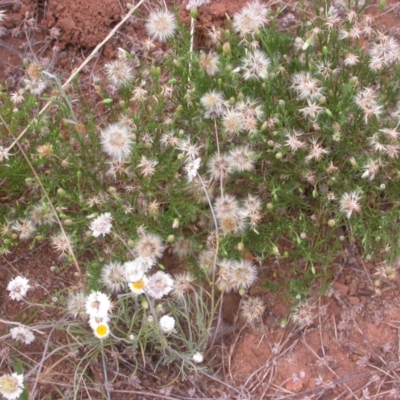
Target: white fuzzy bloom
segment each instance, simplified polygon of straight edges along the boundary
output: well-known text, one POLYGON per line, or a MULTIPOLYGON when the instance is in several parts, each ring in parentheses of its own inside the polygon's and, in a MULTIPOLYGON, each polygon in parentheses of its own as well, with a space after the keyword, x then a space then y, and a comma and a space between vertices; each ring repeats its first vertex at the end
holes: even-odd
POLYGON ((198 363, 202 363, 204 359, 204 357, 202 353, 198 352, 196 352, 193 356, 192 358, 194 362, 198 363))
POLYGON ((187 174, 188 183, 189 182, 190 182, 196 177, 197 173, 198 170, 200 166, 201 160, 202 159, 198 158, 194 160, 188 159, 184 167, 184 169, 187 174))
POLYGON ((358 192, 354 191, 352 192, 347 192, 343 194, 340 200, 340 210, 345 213, 346 213, 347 218, 350 218, 353 212, 360 212, 361 208, 360 201, 362 197, 358 192))
POLYGON ((24 343, 28 345, 28 344, 32 343, 35 339, 35 337, 31 330, 27 328, 20 326, 21 327, 17 327, 10 329, 10 333, 13 340, 16 340, 24 343))
POLYGON ((101 292, 95 292, 90 294, 87 298, 85 306, 87 314, 91 317, 106 317, 111 309, 112 305, 110 300, 108 296, 101 292))
POLYGON ((163 332, 168 334, 169 333, 173 332, 175 328, 175 320, 173 317, 166 315, 165 315, 161 317, 159 321, 160 328, 163 332))
POLYGON ((167 274, 162 271, 158 271, 149 278, 149 281, 145 289, 146 293, 151 297, 156 299, 160 299, 164 296, 169 294, 172 290, 174 286, 174 282, 171 276, 167 274))
POLYGON ((116 123, 114 124, 110 124, 105 130, 101 132, 101 137, 100 141, 102 149, 109 157, 115 161, 121 161, 127 158, 131 151, 133 144, 131 137, 131 133, 128 127, 120 123, 116 123))
POLYGON ((9 150, 6 148, 0 145, 0 162, 2 162, 4 160, 8 160, 9 156, 9 150))
POLYGON ((112 224, 111 225, 112 217, 110 213, 105 213, 103 214, 102 214, 98 217, 90 224, 90 228, 93 232, 93 237, 97 237, 101 235, 105 236, 107 234, 111 232, 112 224))
POLYGON ((135 260, 124 263, 126 281, 131 282, 137 282, 141 280, 145 274, 154 264, 154 259, 148 257, 139 256, 135 260))
POLYGON ((119 88, 127 86, 131 83, 134 77, 133 71, 132 67, 127 60, 123 59, 119 59, 106 64, 105 67, 106 73, 108 78, 112 84, 119 88))
POLYGON ((189 0, 189 1, 186 7, 187 10, 190 10, 198 8, 203 5, 205 4, 206 5, 210 3, 210 0, 189 0))
POLYGON ((10 375, 4 375, 0 377, 0 393, 4 399, 9 400, 14 400, 19 398, 23 391, 23 375, 21 374, 14 373, 10 375))
POLYGON ((145 26, 148 33, 151 38, 163 42, 172 36, 173 36, 175 31, 177 27, 175 17, 172 13, 167 10, 159 10, 151 13, 150 14, 145 26))
POLYGON ((17 276, 8 283, 7 288, 7 289, 10 293, 9 292, 9 297, 13 300, 20 301, 26 296, 28 289, 29 291, 30 286, 28 283, 28 279, 20 276, 17 276))

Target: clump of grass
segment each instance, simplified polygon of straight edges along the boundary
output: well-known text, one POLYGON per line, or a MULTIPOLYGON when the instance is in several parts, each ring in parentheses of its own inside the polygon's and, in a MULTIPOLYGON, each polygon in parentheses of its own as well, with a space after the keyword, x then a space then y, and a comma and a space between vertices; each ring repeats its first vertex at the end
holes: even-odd
MULTIPOLYGON (((87 276, 85 291, 72 294, 66 304, 70 315, 78 320, 66 328, 74 343, 84 343, 91 349, 88 356, 79 363, 74 383, 79 386, 92 358, 106 361, 107 351, 118 351, 121 344, 133 352, 136 365, 147 361, 147 354, 155 355, 158 363, 178 362, 183 376, 199 367, 221 321, 221 306, 225 292, 236 291, 245 296, 240 310, 250 324, 260 321, 265 307, 258 298, 247 297, 248 289, 257 282, 258 268, 244 256, 250 251, 261 263, 271 257, 289 259, 307 287, 288 285, 293 299, 306 295, 316 276, 327 274, 326 269, 347 239, 361 246, 363 255, 385 258, 389 263, 398 257, 398 219, 397 182, 400 176, 398 127, 400 115, 398 92, 400 47, 396 40, 374 27, 370 18, 344 6, 319 10, 290 31, 278 31, 286 17, 256 1, 234 16, 227 29, 210 30, 211 49, 207 52, 193 49, 196 11, 192 11, 192 31, 177 22, 174 14, 165 10, 152 11, 145 26, 149 35, 137 52, 120 51, 118 59, 107 64, 102 75, 91 77, 100 107, 89 106, 78 82, 65 88, 43 62, 33 62, 26 66, 26 77, 16 93, 1 92, 1 121, 11 136, 2 138, 0 153, 4 206, 1 210, 2 230, 1 253, 7 255, 22 241, 29 241, 33 246, 48 239, 65 264, 75 263, 79 277, 87 276), (163 257, 168 254, 190 270, 182 274, 163 269, 163 257), (17 135, 36 113, 36 118, 25 135, 17 135), (155 46, 156 40, 169 43, 164 47, 155 46), (93 260, 80 266, 82 257, 93 260), (46 100, 46 111, 37 113, 46 100), (282 248, 282 239, 291 246, 282 248)), ((300 303, 290 319, 305 326, 313 320, 297 317, 308 303, 300 303)), ((16 301, 27 291, 13 291, 16 301)))

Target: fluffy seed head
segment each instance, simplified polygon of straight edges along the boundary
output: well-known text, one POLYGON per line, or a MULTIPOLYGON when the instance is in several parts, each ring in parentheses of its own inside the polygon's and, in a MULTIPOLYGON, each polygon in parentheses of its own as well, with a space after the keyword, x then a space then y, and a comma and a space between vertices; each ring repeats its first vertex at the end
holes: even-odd
POLYGON ((194 278, 187 272, 179 274, 178 274, 174 276, 174 288, 172 294, 174 297, 178 298, 182 298, 183 296, 189 292, 192 287, 191 282, 193 282, 194 278))
POLYGON ((206 71, 207 74, 211 76, 215 75, 218 71, 219 70, 218 65, 218 55, 213 52, 207 53, 202 52, 200 53, 199 62, 200 68, 206 71))
POLYGON ((181 259, 184 259, 188 257, 193 254, 193 241, 189 239, 183 237, 179 237, 175 242, 172 248, 172 253, 181 259))
POLYGON ((347 192, 343 194, 340 200, 340 210, 345 213, 346 213, 347 218, 350 218, 353 212, 360 212, 361 208, 360 201, 362 197, 358 192, 354 191, 352 192, 347 192))
POLYGON ((93 232, 93 236, 96 237, 101 236, 99 235, 105 236, 105 235, 110 233, 111 231, 112 226, 111 221, 112 221, 112 217, 110 213, 103 213, 90 223, 90 228, 93 232))
POLYGON ((111 292, 118 293, 122 291, 126 284, 125 267, 119 262, 110 262, 103 267, 101 274, 101 281, 111 292))
POLYGON ((241 68, 244 72, 243 76, 245 80, 251 80, 266 79, 268 76, 268 67, 270 66, 271 62, 264 52, 260 50, 254 50, 248 53, 244 59, 243 58, 242 68, 241 68))
POLYGON ((134 249, 135 253, 139 256, 155 259, 157 259, 161 257, 165 248, 163 244, 162 239, 158 236, 153 234, 147 233, 143 233, 145 234, 141 235, 134 249))
POLYGON ((254 161, 255 163, 254 153, 250 150, 248 146, 241 146, 237 147, 229 151, 229 163, 232 170, 241 172, 246 171, 252 171, 254 168, 254 161))
POLYGON ((110 124, 105 130, 101 132, 101 140, 100 140, 102 149, 109 157, 115 161, 121 161, 128 157, 131 151, 133 144, 131 137, 131 133, 129 129, 125 125, 118 123, 110 124))
POLYGON ((63 233, 63 232, 59 232, 61 233, 56 234, 51 237, 51 245, 56 251, 60 253, 60 258, 64 258, 68 256, 73 248, 73 239, 69 236, 63 233))
POLYGON ((233 108, 226 111, 223 117, 222 122, 225 133, 229 135, 230 137, 240 135, 238 134, 244 130, 244 117, 242 113, 233 108))
POLYGON ((55 223, 56 219, 53 211, 49 205, 45 202, 42 202, 35 204, 31 209, 29 213, 29 217, 32 222, 37 226, 47 225, 51 225, 55 223))
POLYGON ((123 59, 119 59, 108 63, 105 66, 105 70, 108 78, 110 82, 118 88, 125 87, 129 85, 132 81, 134 77, 133 71, 132 67, 128 61, 123 59))
POLYGON ((67 307, 68 313, 74 317, 75 318, 85 319, 86 315, 86 304, 87 296, 82 292, 78 292, 70 295, 67 302, 67 307))
POLYGON ((305 327, 311 325, 313 321, 316 316, 314 312, 314 308, 316 308, 308 301, 306 301, 299 304, 299 305, 294 308, 290 316, 291 321, 297 325, 301 327, 305 327))
POLYGON ((211 179, 215 180, 226 179, 231 171, 230 158, 227 154, 222 153, 222 154, 215 153, 208 161, 207 165, 207 169, 210 175, 211 179))
POLYGON ((175 17, 172 13, 166 10, 160 10, 151 12, 145 25, 146 29, 148 33, 151 38, 163 42, 172 36, 173 36, 175 31, 177 27, 175 17))
POLYGON ((206 112, 205 114, 205 118, 215 118, 219 117, 223 114, 225 106, 225 102, 224 97, 222 93, 215 90, 206 93, 201 97, 200 102, 204 108, 206 112))
POLYGON ((228 278, 231 282, 232 287, 237 290, 243 289, 247 289, 256 281, 258 272, 256 266, 250 262, 246 260, 240 260, 232 263, 229 271, 229 278, 228 278))
POLYGON ((223 195, 225 196, 218 197, 215 202, 214 207, 217 218, 222 218, 223 216, 230 215, 235 215, 240 214, 240 209, 239 204, 235 197, 231 195, 223 195))
POLYGON ((263 301, 260 297, 248 297, 243 299, 240 305, 240 310, 241 314, 245 319, 248 323, 253 324, 254 322, 262 320, 262 317, 266 307, 263 301))
POLYGON ((235 14, 233 18, 233 26, 235 31, 239 33, 240 37, 244 38, 248 35, 253 35, 257 33, 268 21, 268 17, 269 11, 267 7, 258 1, 254 1, 246 6, 241 12, 235 14))

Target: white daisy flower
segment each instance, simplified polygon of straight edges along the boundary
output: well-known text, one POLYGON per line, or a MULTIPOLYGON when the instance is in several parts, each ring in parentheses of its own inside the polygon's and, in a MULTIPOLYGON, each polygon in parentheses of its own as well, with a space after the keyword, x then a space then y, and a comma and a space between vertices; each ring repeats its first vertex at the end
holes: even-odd
POLYGON ((21 374, 14 373, 9 375, 3 375, 0 379, 0 393, 4 399, 10 400, 14 400, 19 398, 23 391, 23 375, 21 374))
POLYGON ((35 339, 35 337, 31 330, 25 327, 20 326, 10 329, 10 333, 13 340, 16 340, 24 343, 28 345, 28 344, 32 343, 35 339))
POLYGON ((105 293, 99 292, 94 292, 89 295, 86 300, 86 313, 91 317, 106 317, 112 306, 111 302, 109 298, 105 293))
POLYGON ((105 213, 103 214, 102 214, 94 220, 92 222, 90 225, 90 229, 93 231, 93 237, 97 237, 101 235, 105 236, 107 234, 111 232, 112 224, 111 225, 112 218, 110 213, 105 213))
POLYGON ((20 301, 26 296, 28 289, 29 291, 30 286, 28 283, 28 279, 24 277, 20 276, 17 276, 8 283, 7 288, 7 289, 10 293, 9 292, 9 297, 13 300, 20 301))

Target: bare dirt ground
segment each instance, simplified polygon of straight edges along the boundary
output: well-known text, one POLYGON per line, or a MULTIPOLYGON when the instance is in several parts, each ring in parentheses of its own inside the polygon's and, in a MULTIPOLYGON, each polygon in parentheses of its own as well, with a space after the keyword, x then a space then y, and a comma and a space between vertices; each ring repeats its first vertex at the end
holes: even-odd
MULTIPOLYGON (((218 361, 208 372, 220 381, 193 375, 189 381, 175 381, 175 369, 153 371, 150 366, 140 367, 136 376, 132 376, 133 368, 127 355, 112 388, 113 398, 150 399, 157 398, 186 399, 193 398, 272 399, 379 399, 400 398, 400 307, 399 277, 396 273, 376 283, 378 263, 366 262, 359 257, 356 248, 348 248, 329 269, 332 277, 327 288, 326 281, 316 284, 306 308, 302 311, 310 316, 310 324, 305 327, 285 323, 290 313, 287 297, 286 283, 295 279, 288 264, 275 258, 260 266, 261 274, 258 284, 251 292, 263 298, 267 306, 262 324, 252 327, 245 325, 238 316, 240 296, 228 295, 224 301, 224 319, 226 334, 222 335, 215 349, 218 361), (266 291, 264 283, 272 283, 280 289, 266 291)), ((23 74, 21 60, 34 57, 50 59, 54 71, 62 75, 78 66, 121 18, 126 8, 125 0, 75 0, 53 1, 23 0, 10 2, 0 1, 0 8, 8 11, 5 25, 9 33, 0 39, 0 83, 7 81, 10 89, 15 90, 23 74)), ((37 303, 59 302, 58 293, 78 285, 73 268, 61 262, 47 243, 30 250, 28 243, 0 259, 0 284, 2 296, 0 310, 0 318, 28 323, 31 317, 20 303, 10 302, 5 289, 10 278, 21 272, 35 284, 31 301, 37 303)), ((43 372, 36 398, 68 399, 71 395, 72 363, 55 358, 43 366, 43 372), (62 398, 51 390, 54 380, 65 388, 62 398)), ((143 22, 135 16, 105 47, 100 55, 84 73, 89 74, 100 69, 104 63, 116 56, 118 46, 132 50, 145 36, 143 22)), ((246 0, 220 0, 200 8, 196 30, 198 34, 197 45, 207 47, 206 29, 223 24, 227 14, 231 16, 246 4, 246 0)), ((389 2, 382 13, 374 2, 367 11, 376 18, 376 24, 385 27, 393 36, 399 36, 400 18, 400 3, 389 2)), ((23 345, 19 350, 39 361, 43 348, 43 342, 36 341, 30 345, 23 345)), ((100 365, 92 365, 90 372, 95 382, 101 386, 103 379, 100 365)), ((34 317, 43 320, 58 317, 54 312, 44 309, 34 317)), ((187 22, 186 2, 178 2, 181 18, 187 22)), ((2 365, 7 366, 7 355, 4 344, 0 351, 2 365)), ((62 345, 66 339, 56 332, 51 340, 62 345)), ((90 396, 81 398, 101 398, 95 389, 90 396)), ((0 323, 0 335, 5 334, 8 328, 0 323)), ((294 12, 292 4, 286 6, 286 12, 294 12)), ((112 378, 113 365, 109 365, 109 374, 112 378)))

